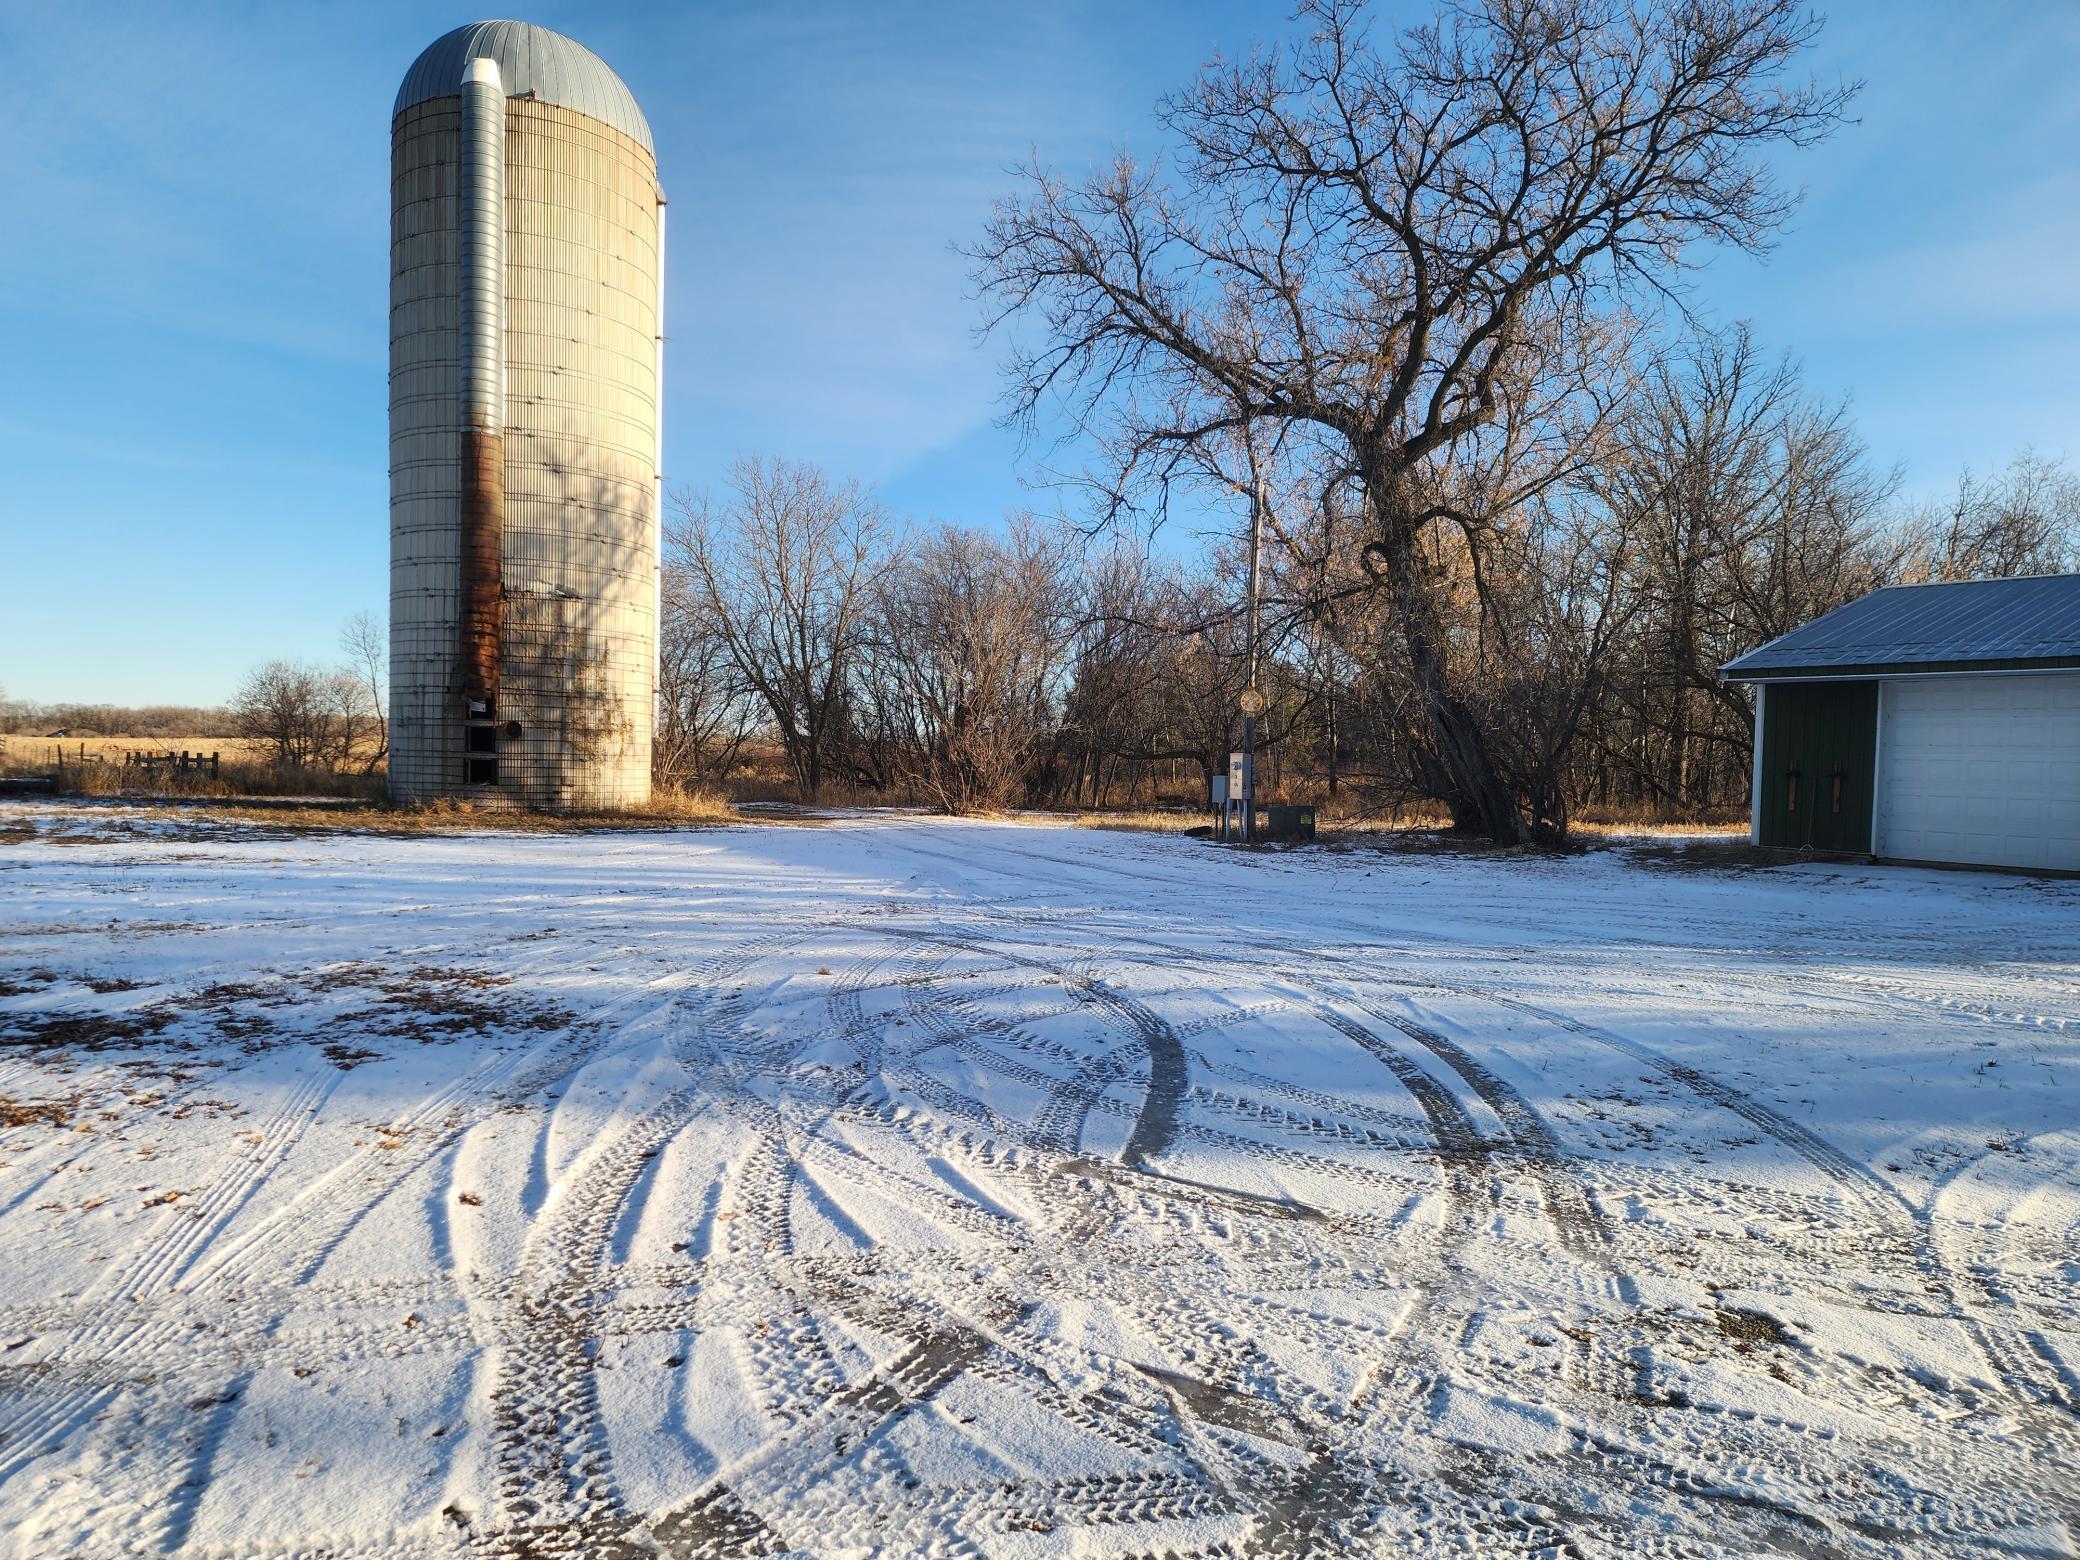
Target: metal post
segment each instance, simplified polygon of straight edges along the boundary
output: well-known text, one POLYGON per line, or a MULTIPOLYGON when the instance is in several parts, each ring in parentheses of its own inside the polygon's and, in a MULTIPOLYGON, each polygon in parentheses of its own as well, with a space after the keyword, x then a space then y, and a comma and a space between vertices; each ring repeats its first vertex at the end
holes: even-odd
MULTIPOLYGON (((1262 520, 1266 499, 1263 481, 1259 479, 1252 490, 1250 545, 1248 568, 1247 643, 1248 687, 1253 694, 1257 688, 1258 662, 1259 573, 1262 520)), ((1255 836, 1255 768, 1254 763, 1255 715, 1245 711, 1243 722, 1243 746, 1245 757, 1243 780, 1244 841, 1251 844, 1255 836)))

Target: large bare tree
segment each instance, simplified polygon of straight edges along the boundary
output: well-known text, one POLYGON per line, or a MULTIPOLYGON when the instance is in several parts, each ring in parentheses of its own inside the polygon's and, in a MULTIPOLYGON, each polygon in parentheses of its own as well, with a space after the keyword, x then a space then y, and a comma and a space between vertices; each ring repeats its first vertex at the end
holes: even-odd
POLYGON ((1267 443, 1357 489, 1365 519, 1364 558, 1393 603, 1404 653, 1456 817, 1512 844, 1531 833, 1479 713, 1455 686, 1428 532, 1445 525, 1478 557, 1497 518, 1456 475, 1498 434, 1564 445, 1577 391, 1595 392, 1614 325, 1638 295, 1658 296, 1696 242, 1764 248, 1792 204, 1766 168, 1770 151, 1816 142, 1840 122, 1854 88, 1793 82, 1788 71, 1820 25, 1800 0, 1466 0, 1381 43, 1359 0, 1308 0, 1302 44, 1213 65, 1159 111, 1182 148, 1173 176, 1122 157, 1100 175, 1073 184, 1035 165, 1021 193, 999 204, 972 258, 995 325, 1019 318, 1040 328, 1013 348, 1008 400, 1029 428, 1061 412, 1101 440, 1110 503, 1122 506, 1190 474, 1200 446, 1269 424, 1267 443))
POLYGON ((668 529, 661 573, 656 730, 653 742, 653 778, 660 784, 679 786, 715 783, 728 775, 759 721, 760 708, 735 660, 700 575, 686 549, 683 525, 668 529))

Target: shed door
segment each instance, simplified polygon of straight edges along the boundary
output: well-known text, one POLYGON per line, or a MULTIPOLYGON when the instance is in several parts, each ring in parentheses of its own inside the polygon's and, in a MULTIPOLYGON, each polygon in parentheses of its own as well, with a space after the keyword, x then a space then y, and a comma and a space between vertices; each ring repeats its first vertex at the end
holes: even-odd
POLYGON ((1879 685, 1866 681, 1785 682, 1771 685, 1766 696, 1760 791, 1754 801, 1761 845, 1864 854, 1870 850, 1879 685))
POLYGON ((2039 675, 1934 677, 1889 681, 1883 685, 1879 742, 1882 765, 1877 853, 1897 859, 2080 870, 2080 673, 2039 675))

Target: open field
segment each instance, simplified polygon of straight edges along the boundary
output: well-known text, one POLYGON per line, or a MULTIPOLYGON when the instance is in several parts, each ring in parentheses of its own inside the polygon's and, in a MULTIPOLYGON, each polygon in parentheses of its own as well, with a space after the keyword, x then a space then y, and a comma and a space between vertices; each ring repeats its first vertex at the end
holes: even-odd
POLYGON ((2080 1538, 2080 882, 1811 866, 1674 870, 1609 849, 1564 859, 1349 852, 1226 853, 1191 841, 1018 823, 834 817, 815 828, 536 834, 291 834, 158 813, 96 835, 96 809, 0 804, 0 1554, 711 1555, 783 1552, 2058 1555, 2080 1538))
POLYGON ((136 751, 155 754, 218 753, 224 765, 266 762, 263 746, 235 737, 185 736, 178 737, 88 736, 49 737, 35 734, 8 733, 4 738, 4 749, 0 749, 0 764, 15 770, 47 768, 53 750, 62 749, 65 764, 78 764, 83 751, 87 762, 121 765, 127 752, 136 751))

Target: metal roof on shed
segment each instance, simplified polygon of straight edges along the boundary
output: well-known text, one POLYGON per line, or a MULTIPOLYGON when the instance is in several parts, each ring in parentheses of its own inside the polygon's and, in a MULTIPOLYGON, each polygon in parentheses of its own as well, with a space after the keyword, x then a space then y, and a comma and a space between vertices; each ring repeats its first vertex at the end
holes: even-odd
POLYGON ((459 96, 463 69, 472 58, 489 58, 497 63, 508 97, 531 95, 540 100, 590 116, 632 137, 655 156, 655 148, 648 122, 627 86, 603 60, 572 38, 532 24, 510 21, 481 21, 455 29, 431 43, 407 70, 393 109, 393 118, 410 106, 438 98, 459 96))
POLYGON ((1885 587, 1826 614, 1724 665, 1721 676, 1738 682, 1794 676, 1854 675, 1882 670, 2027 668, 2032 665, 2080 665, 2080 574, 1885 587))

